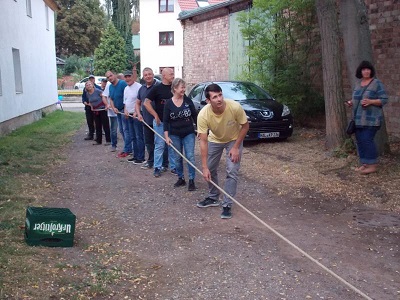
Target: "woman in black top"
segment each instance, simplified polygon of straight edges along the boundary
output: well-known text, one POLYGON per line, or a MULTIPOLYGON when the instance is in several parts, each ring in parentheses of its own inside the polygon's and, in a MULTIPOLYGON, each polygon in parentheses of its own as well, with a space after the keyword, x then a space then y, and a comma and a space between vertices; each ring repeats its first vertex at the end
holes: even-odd
MULTIPOLYGON (((163 116, 164 132, 165 138, 168 145, 172 144, 182 154, 184 149, 186 159, 194 165, 195 161, 194 151, 195 147, 195 131, 194 124, 197 118, 197 112, 192 101, 185 94, 186 84, 184 80, 177 77, 172 81, 171 90, 174 96, 165 103, 163 116)), ((176 169, 178 177, 178 181, 173 185, 177 187, 186 185, 183 172, 183 159, 179 154, 175 153, 176 169)), ((195 175, 195 169, 188 163, 188 169, 189 183, 188 190, 193 192, 196 188, 194 183, 195 175)))

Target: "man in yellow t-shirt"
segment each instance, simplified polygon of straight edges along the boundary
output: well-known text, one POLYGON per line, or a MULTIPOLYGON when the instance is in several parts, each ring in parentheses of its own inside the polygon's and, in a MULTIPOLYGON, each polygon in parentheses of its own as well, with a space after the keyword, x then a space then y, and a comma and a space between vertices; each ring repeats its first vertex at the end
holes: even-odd
MULTIPOLYGON (((218 185, 218 176, 217 171, 222 154, 225 149, 226 155, 226 178, 224 186, 225 192, 234 198, 237 188, 238 174, 243 147, 243 141, 249 128, 247 117, 243 109, 239 103, 232 100, 224 100, 221 87, 216 84, 210 84, 205 91, 205 95, 208 103, 199 113, 197 119, 197 129, 200 142, 200 147, 203 177, 208 182, 209 192, 208 196, 202 201, 198 202, 197 206, 202 208, 214 206, 219 206, 219 197, 220 191, 209 181, 211 180, 218 185)), ((228 219, 232 217, 231 209, 232 203, 231 199, 224 195, 222 205, 223 208, 221 218, 228 219)))

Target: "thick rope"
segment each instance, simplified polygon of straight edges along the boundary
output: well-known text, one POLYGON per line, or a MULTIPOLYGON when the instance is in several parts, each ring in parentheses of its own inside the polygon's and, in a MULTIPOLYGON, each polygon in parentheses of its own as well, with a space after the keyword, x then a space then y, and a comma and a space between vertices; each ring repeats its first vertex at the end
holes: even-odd
MULTIPOLYGON (((211 180, 209 182, 213 185, 221 192, 229 198, 251 216, 258 221, 277 236, 282 240, 288 244, 317 265, 331 275, 337 279, 345 285, 356 293, 368 300, 374 300, 351 284, 314 258, 306 252, 293 243, 257 216, 226 192, 224 190, 211 180)), ((201 171, 194 165, 181 153, 172 145, 168 145, 173 148, 176 153, 178 154, 189 164, 198 172, 203 175, 202 171, 201 171)), ((165 141, 166 141, 164 137, 159 134, 150 126, 143 120, 141 122, 150 129, 158 136, 165 141)), ((126 116, 124 113, 118 112, 120 114, 126 116)), ((138 118, 128 115, 133 118, 138 118)))

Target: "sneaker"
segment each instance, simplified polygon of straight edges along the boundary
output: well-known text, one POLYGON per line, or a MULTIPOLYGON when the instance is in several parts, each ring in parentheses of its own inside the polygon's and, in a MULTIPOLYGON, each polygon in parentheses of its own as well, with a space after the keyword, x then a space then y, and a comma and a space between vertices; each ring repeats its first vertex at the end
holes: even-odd
POLYGON ((88 136, 83 139, 85 140, 93 140, 93 136, 88 136))
POLYGON ((92 144, 94 145, 101 145, 103 143, 96 142, 94 143, 92 144))
POLYGON ((146 162, 147 163, 145 163, 140 167, 143 169, 152 169, 153 167, 153 166, 146 162))
POLYGON ((171 173, 175 175, 178 175, 176 169, 174 168, 175 169, 171 169, 171 173))
POLYGON ((219 201, 217 200, 212 199, 207 197, 208 198, 204 198, 206 199, 197 203, 197 207, 203 208, 210 207, 214 207, 219 206, 219 201))
POLYGON ((132 162, 135 164, 142 164, 146 161, 138 159, 134 159, 132 162))
POLYGON ((161 167, 160 171, 161 169, 161 172, 166 172, 167 170, 167 168, 165 167, 161 167))
POLYGON ((185 186, 186 185, 186 181, 182 178, 177 179, 179 180, 174 184, 174 188, 175 187, 185 186))
POLYGON ((124 158, 128 156, 129 154, 124 152, 120 152, 117 156, 117 157, 122 158, 124 158))
POLYGON ((116 147, 111 147, 111 152, 116 152, 116 147))
POLYGON ((188 191, 195 191, 196 189, 195 184, 193 179, 189 179, 188 191))
POLYGON ((228 219, 232 218, 231 207, 223 207, 223 210, 221 214, 221 219, 228 219))
POLYGON ((106 142, 104 145, 104 146, 108 146, 112 144, 110 142, 106 142))
POLYGON ((161 169, 159 168, 155 168, 154 171, 153 175, 157 178, 161 176, 161 169))
POLYGON ((133 157, 126 160, 129 162, 132 162, 137 159, 133 157))

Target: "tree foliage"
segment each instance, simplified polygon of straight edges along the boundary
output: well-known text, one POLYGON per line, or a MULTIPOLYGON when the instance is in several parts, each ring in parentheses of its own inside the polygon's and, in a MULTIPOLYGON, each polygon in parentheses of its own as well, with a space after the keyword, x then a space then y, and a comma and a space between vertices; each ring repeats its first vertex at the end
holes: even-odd
POLYGON ((125 41, 125 49, 127 56, 126 68, 132 67, 130 61, 134 61, 135 58, 133 50, 132 39, 132 19, 131 15, 134 4, 138 5, 137 1, 127 0, 112 0, 112 9, 113 13, 111 19, 116 29, 118 30, 125 41))
POLYGON ((56 26, 56 52, 58 56, 67 56, 75 54, 79 56, 88 56, 93 55, 95 49, 99 43, 101 36, 101 34, 105 26, 104 19, 104 13, 100 6, 99 0, 62 0, 58 2, 62 8, 57 15, 56 26))
POLYGON ((314 0, 254 0, 253 9, 239 17, 243 37, 250 42, 247 51, 249 61, 248 72, 243 75, 245 79, 257 82, 281 101, 289 105, 298 119, 305 117, 313 113, 322 113, 324 108, 323 97, 313 89, 314 75, 313 69, 319 67, 320 59, 315 59, 317 53, 315 49, 319 42, 318 35, 314 34, 317 27, 314 0))
POLYGON ((98 47, 95 51, 95 55, 94 64, 96 74, 104 74, 108 70, 113 70, 117 72, 125 71, 127 63, 127 55, 125 51, 125 41, 116 29, 114 25, 110 22, 105 30, 98 47))

